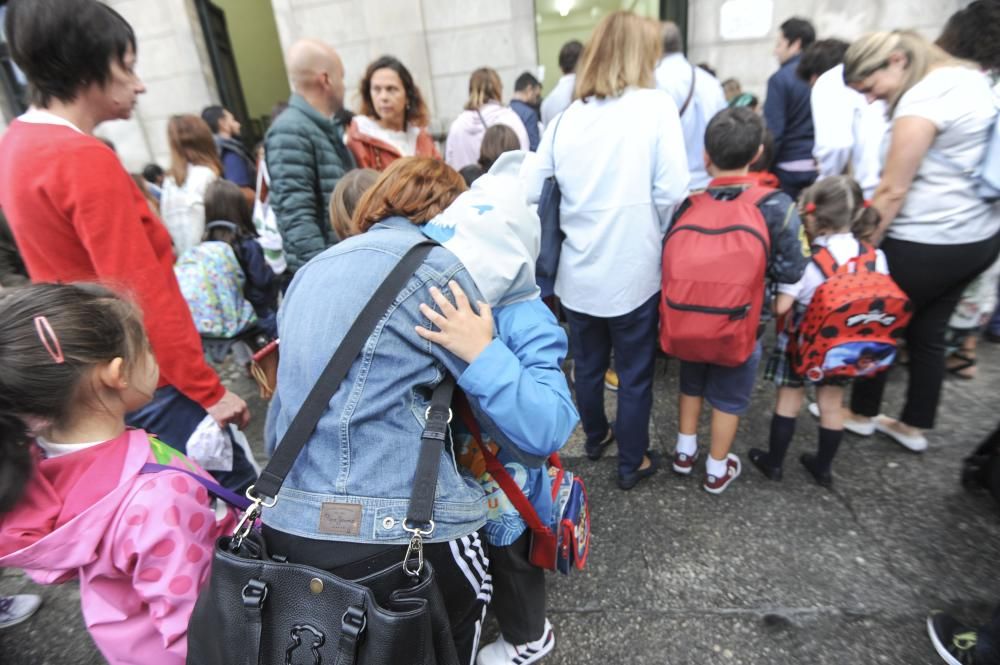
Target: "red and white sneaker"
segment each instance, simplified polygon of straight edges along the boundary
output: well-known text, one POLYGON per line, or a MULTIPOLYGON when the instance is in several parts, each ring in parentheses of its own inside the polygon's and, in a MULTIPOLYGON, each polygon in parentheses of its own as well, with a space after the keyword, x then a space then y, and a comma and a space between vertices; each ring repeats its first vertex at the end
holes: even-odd
POLYGON ((720 494, 741 474, 741 462, 737 455, 731 453, 727 455, 726 472, 724 476, 718 477, 711 475, 706 475, 705 481, 703 486, 706 491, 713 494, 720 494))
POLYGON ((675 450, 673 457, 672 467, 674 472, 683 475, 690 475, 699 457, 699 452, 697 449, 693 455, 688 455, 675 450))

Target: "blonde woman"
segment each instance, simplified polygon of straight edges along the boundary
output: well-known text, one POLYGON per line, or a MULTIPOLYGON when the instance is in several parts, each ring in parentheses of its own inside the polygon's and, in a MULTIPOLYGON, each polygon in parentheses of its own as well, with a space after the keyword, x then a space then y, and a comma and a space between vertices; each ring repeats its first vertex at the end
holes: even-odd
POLYGON ((987 77, 971 63, 958 60, 913 32, 871 33, 852 44, 845 57, 844 81, 871 100, 886 100, 891 124, 891 136, 882 176, 871 203, 883 217, 875 236, 881 239, 892 276, 913 301, 914 315, 906 334, 910 363, 905 406, 898 420, 879 414, 888 372, 855 383, 844 428, 866 436, 880 430, 911 451, 920 452, 928 447, 924 432, 934 426, 945 369, 945 334, 947 323, 966 286, 993 263, 1000 251, 1000 210, 979 198, 971 172, 983 160, 989 134, 998 114, 987 77))
POLYGON ((487 128, 497 124, 507 125, 516 133, 522 150, 529 150, 529 141, 525 127, 516 113, 507 106, 502 105, 502 83, 496 71, 489 68, 479 68, 471 74, 469 86, 469 98, 462 113, 453 121, 448 134, 445 152, 445 162, 457 171, 479 160, 481 144, 487 128))
POLYGON ((619 486, 627 490, 658 469, 658 455, 648 450, 661 269, 660 264, 663 237, 675 208, 688 193, 689 171, 677 106, 667 92, 655 89, 654 70, 661 53, 658 23, 627 12, 615 12, 599 22, 577 65, 575 101, 547 126, 538 151, 541 179, 555 174, 562 192, 561 227, 565 234, 555 285, 570 324, 571 347, 574 351, 577 401, 586 437, 586 453, 593 460, 617 437, 619 486), (608 422, 604 407, 604 379, 613 347, 619 380, 617 427, 608 422))
POLYGON ((192 115, 180 115, 171 117, 168 123, 168 139, 171 155, 171 165, 164 183, 160 204, 161 218, 173 242, 176 256, 180 257, 184 252, 200 243, 205 230, 204 195, 207 187, 221 176, 222 169, 213 135, 207 123, 199 117, 192 115))

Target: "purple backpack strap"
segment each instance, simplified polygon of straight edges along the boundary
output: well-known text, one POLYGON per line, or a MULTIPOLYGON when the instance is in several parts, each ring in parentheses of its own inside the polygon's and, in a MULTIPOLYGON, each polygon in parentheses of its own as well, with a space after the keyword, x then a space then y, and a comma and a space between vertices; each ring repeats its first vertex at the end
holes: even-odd
POLYGON ((200 475, 188 470, 172 466, 155 463, 146 463, 140 470, 140 474, 156 473, 164 471, 171 471, 184 473, 199 483, 211 494, 242 511, 246 510, 251 504, 250 500, 231 491, 212 481, 205 478, 200 475))

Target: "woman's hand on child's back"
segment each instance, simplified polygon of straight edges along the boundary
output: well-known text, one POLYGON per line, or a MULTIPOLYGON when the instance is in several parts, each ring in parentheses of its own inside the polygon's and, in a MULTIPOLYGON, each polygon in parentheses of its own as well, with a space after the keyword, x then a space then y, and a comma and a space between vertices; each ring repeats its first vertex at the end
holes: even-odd
POLYGON ((474 312, 466 295, 457 282, 453 280, 448 283, 455 300, 454 306, 435 286, 429 290, 440 311, 436 311, 427 304, 420 304, 420 310, 439 331, 435 331, 422 326, 417 326, 415 331, 423 338, 443 347, 467 363, 472 363, 492 341, 494 334, 494 324, 491 309, 488 303, 478 301, 479 315, 474 312))

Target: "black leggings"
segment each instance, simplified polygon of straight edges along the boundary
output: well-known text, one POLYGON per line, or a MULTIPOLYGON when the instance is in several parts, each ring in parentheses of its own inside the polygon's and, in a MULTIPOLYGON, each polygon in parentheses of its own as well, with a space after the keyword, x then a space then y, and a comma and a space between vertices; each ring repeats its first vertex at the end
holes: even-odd
MULTIPOLYGON (((945 343, 948 322, 966 287, 972 280, 991 265, 1000 252, 1000 232, 991 239, 959 245, 933 245, 886 238, 881 247, 887 258, 891 276, 914 303, 914 313, 905 334, 909 356, 909 374, 905 405, 899 419, 905 424, 922 429, 933 429, 945 371, 945 343)), ((855 380, 851 398, 851 411, 862 416, 873 417, 879 414, 889 371, 872 378, 855 380)))

